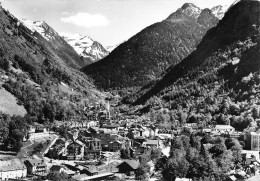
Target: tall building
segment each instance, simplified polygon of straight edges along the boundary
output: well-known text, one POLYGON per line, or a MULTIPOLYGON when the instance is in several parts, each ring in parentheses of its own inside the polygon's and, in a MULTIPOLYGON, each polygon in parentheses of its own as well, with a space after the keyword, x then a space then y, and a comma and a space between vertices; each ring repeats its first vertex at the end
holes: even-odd
POLYGON ((251 150, 258 151, 260 151, 260 132, 250 132, 251 138, 251 150))

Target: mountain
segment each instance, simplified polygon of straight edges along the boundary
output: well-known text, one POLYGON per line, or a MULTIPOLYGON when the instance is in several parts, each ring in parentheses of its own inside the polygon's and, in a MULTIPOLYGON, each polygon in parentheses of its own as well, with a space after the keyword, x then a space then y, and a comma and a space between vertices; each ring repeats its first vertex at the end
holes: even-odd
MULTIPOLYGON (((16 105, 24 107, 27 113, 34 121, 37 120, 42 123, 47 120, 63 120, 77 114, 74 112, 87 103, 98 99, 102 99, 105 95, 98 91, 89 78, 84 73, 72 67, 77 63, 71 65, 69 62, 78 56, 74 49, 69 45, 57 34, 43 22, 36 22, 34 27, 42 27, 46 32, 44 35, 41 30, 35 31, 31 28, 30 29, 21 21, 0 6, 0 68, 0 87, 5 94, 9 97, 9 101, 13 101, 9 106, 1 104, 1 111, 11 107, 18 108, 16 105), (74 52, 72 57, 69 51, 74 52), (6 90, 14 96, 13 98, 6 90)), ((21 116, 25 111, 21 107, 21 116)))
POLYGON ((228 6, 227 5, 223 6, 219 5, 220 6, 215 6, 212 8, 211 9, 212 13, 219 19, 222 19, 224 16, 228 8, 228 6))
POLYGON ((159 79, 168 67, 177 63, 178 63, 187 56, 194 50, 208 30, 209 29, 217 25, 219 19, 215 17, 209 9, 201 9, 190 3, 185 4, 174 13, 169 16, 168 18, 161 22, 156 23, 146 28, 132 37, 127 41, 121 44, 116 48, 105 58, 97 62, 87 66, 82 69, 86 74, 94 79, 95 83, 99 88, 108 89, 120 89, 134 87, 139 87, 144 85, 151 81, 159 79))
POLYGON ((88 64, 88 63, 83 60, 82 59, 72 47, 51 27, 45 22, 43 21, 34 21, 23 19, 21 21, 23 25, 30 29, 32 33, 36 32, 38 32, 34 34, 36 37, 43 38, 48 41, 45 43, 50 44, 47 46, 52 46, 56 52, 57 53, 61 56, 63 60, 67 65, 78 69, 88 64))
POLYGON ((119 45, 114 45, 116 46, 108 46, 106 47, 107 51, 111 52, 119 45))
POLYGON ((60 34, 74 49, 78 54, 79 55, 83 57, 84 59, 89 60, 89 63, 92 63, 101 59, 105 57, 109 54, 110 51, 105 48, 99 43, 98 42, 93 40, 88 36, 83 36, 77 33, 76 34, 66 33, 60 33, 60 34))
POLYGON ((169 68, 165 76, 154 84, 147 87, 130 98, 136 100, 135 104, 150 104, 155 97, 159 97, 160 100, 169 106, 184 105, 192 104, 197 101, 205 105, 206 98, 217 101, 228 96, 230 100, 237 101, 249 101, 250 96, 255 98, 259 96, 260 87, 259 83, 260 71, 260 13, 260 2, 252 0, 248 1, 243 0, 235 4, 226 12, 224 17, 217 26, 209 30, 195 51, 178 64, 169 68))

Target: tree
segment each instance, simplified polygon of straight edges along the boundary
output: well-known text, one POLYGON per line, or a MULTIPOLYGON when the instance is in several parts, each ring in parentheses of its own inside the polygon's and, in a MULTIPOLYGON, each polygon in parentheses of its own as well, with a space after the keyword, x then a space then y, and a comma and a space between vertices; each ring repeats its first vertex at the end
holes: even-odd
POLYGON ((180 178, 186 177, 187 174, 189 169, 190 164, 189 163, 184 157, 173 157, 168 160, 167 164, 165 164, 164 169, 162 171, 163 178, 166 180, 174 180, 178 177, 182 177, 180 178))
POLYGON ((188 116, 186 112, 180 111, 179 112, 180 123, 181 125, 185 124, 188 116))
POLYGON ((252 113, 252 117, 255 119, 259 118, 259 113, 260 115, 259 110, 259 108, 255 106, 254 108, 253 106, 252 113))
POLYGON ((162 153, 160 148, 153 148, 150 150, 151 160, 154 160, 155 162, 161 157, 162 153))
POLYGON ((4 114, 0 113, 0 142, 3 143, 7 140, 9 133, 9 128, 10 116, 8 116, 4 114))
POLYGON ((22 145, 22 141, 25 135, 26 135, 26 131, 27 127, 26 122, 23 117, 17 116, 13 116, 9 124, 9 132, 8 139, 6 145, 7 146, 11 147, 14 151, 19 151, 21 149, 22 145))
POLYGON ((123 159, 129 159, 130 157, 130 152, 129 148, 122 148, 120 151, 121 155, 119 156, 123 159))
POLYGON ((141 162, 139 167, 138 168, 135 172, 135 178, 138 180, 147 180, 149 178, 150 168, 148 164, 144 162, 141 162))
POLYGON ((0 58, 0 67, 7 71, 10 67, 10 65, 9 60, 8 60, 5 58, 0 58))
POLYGON ((68 175, 65 173, 50 173, 49 175, 48 173, 47 179, 51 180, 55 181, 53 180, 58 181, 69 181, 70 180, 68 175))

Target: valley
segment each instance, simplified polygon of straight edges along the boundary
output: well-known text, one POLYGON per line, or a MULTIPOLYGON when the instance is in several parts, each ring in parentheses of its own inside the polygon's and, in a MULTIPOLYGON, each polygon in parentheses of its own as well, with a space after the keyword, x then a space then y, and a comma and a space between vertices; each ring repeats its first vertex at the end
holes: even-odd
POLYGON ((65 181, 88 180, 172 180, 176 181, 185 180, 204 181, 257 180, 260 172, 260 128, 260 2, 255 0, 241 0, 233 3, 230 7, 221 5, 210 8, 201 8, 191 3, 185 3, 165 19, 149 26, 119 45, 113 46, 105 46, 87 35, 76 33, 59 33, 44 21, 31 21, 27 19, 18 19, 3 7, 0 7, 0 162, 0 180, 14 179, 19 180, 60 180, 65 181))

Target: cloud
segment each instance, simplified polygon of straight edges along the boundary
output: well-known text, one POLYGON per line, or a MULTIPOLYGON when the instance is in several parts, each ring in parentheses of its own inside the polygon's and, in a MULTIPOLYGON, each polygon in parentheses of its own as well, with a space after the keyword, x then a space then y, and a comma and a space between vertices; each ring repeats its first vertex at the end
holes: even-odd
POLYGON ((63 17, 62 16, 61 21, 65 23, 70 23, 80 27, 88 28, 95 27, 101 27, 105 26, 109 24, 109 20, 103 15, 99 14, 92 14, 84 12, 80 12, 75 15, 68 17, 63 17))
POLYGON ((69 12, 65 11, 61 13, 63 14, 61 15, 69 15, 69 12))

